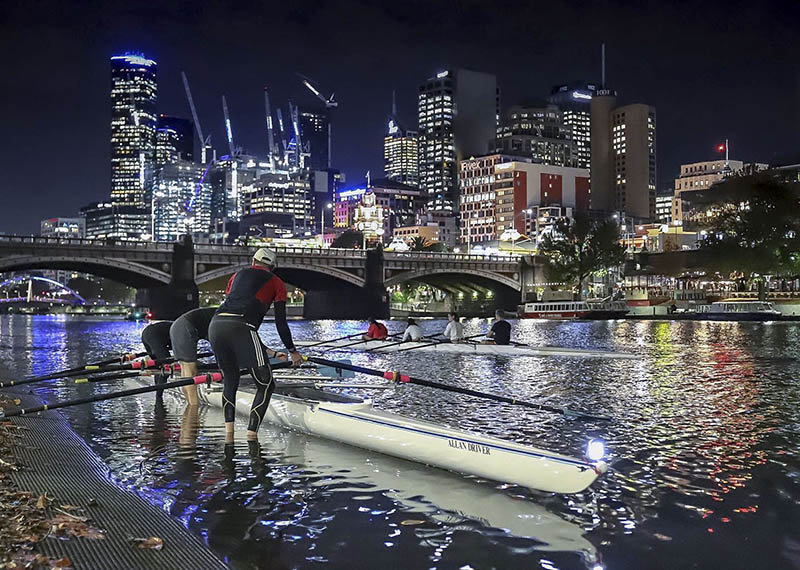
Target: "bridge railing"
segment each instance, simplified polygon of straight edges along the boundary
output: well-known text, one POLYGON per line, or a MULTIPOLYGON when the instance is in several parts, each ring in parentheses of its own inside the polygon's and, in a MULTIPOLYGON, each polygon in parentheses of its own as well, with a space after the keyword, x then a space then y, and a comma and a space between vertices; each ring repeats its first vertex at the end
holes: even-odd
POLYGON ((110 246, 132 248, 144 250, 156 250, 173 251, 173 244, 167 242, 133 241, 121 240, 114 238, 97 239, 32 236, 4 235, 0 234, 0 245, 5 243, 12 244, 52 245, 93 246, 99 246, 106 247, 110 246))

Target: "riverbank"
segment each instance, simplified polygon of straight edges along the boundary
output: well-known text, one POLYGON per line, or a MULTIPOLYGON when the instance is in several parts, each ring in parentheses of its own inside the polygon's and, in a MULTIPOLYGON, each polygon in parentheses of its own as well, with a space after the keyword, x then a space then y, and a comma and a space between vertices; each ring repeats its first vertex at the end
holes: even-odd
MULTIPOLYGON (((14 570, 29 569, 73 568, 105 570, 109 568, 163 568, 193 570, 198 568, 223 569, 228 567, 206 547, 204 543, 167 514, 139 496, 118 486, 108 475, 108 467, 71 428, 61 413, 51 411, 34 416, 0 421, 0 567, 14 570)), ((1 406, 6 407, 39 405, 39 399, 21 389, 3 392, 1 406)))

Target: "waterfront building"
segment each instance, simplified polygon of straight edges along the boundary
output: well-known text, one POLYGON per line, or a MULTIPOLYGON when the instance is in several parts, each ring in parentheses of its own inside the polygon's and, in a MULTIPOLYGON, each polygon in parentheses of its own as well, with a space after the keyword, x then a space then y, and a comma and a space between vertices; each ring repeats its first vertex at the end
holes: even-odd
POLYGON ((144 239, 149 239, 152 235, 152 223, 151 210, 147 208, 129 205, 115 205, 110 202, 94 202, 80 209, 80 214, 85 220, 85 238, 90 239, 106 239, 128 241, 140 241, 144 239))
POLYGON ((655 209, 656 221, 661 224, 669 224, 672 218, 673 200, 674 196, 672 192, 668 194, 657 194, 656 197, 655 209))
POLYGON ((399 122, 394 114, 388 119, 387 132, 384 138, 384 172, 387 179, 415 187, 419 185, 418 142, 418 132, 407 130, 399 122))
POLYGON ((626 215, 639 219, 653 219, 655 214, 656 160, 656 114, 654 106, 636 104, 617 107, 615 91, 601 88, 591 100, 591 170, 592 176, 591 209, 607 211, 623 211, 626 215))
POLYGON ((429 224, 397 227, 393 231, 393 235, 395 239, 400 239, 409 245, 413 242, 415 238, 421 238, 428 242, 440 242, 439 225, 436 223, 429 224))
POLYGON ((502 122, 497 131, 497 137, 494 144, 494 151, 498 153, 510 154, 529 158, 535 163, 549 164, 561 166, 578 166, 578 159, 576 143, 573 136, 572 127, 566 125, 563 111, 555 105, 540 102, 511 107, 505 114, 502 122))
POLYGON ((557 105, 563 114, 563 123, 570 132, 574 145, 576 160, 576 166, 587 169, 591 167, 591 123, 590 106, 592 98, 598 89, 595 84, 580 81, 554 87, 547 99, 549 103, 557 105))
MULTIPOLYGON (((110 202, 115 206, 125 206, 142 209, 148 204, 154 171, 155 145, 157 118, 156 113, 157 97, 156 62, 141 55, 126 54, 112 57, 110 61, 111 69, 111 181, 110 202)), ((146 218, 140 221, 140 234, 146 231, 146 218)))
POLYGON ((419 136, 419 170, 420 186, 428 196, 428 208, 433 211, 456 212, 458 205, 458 164, 465 157, 484 154, 495 137, 499 116, 499 89, 494 75, 461 69, 454 69, 441 72, 426 81, 419 87, 418 102, 419 136))
POLYGON ((679 176, 674 180, 674 192, 671 211, 672 219, 683 221, 684 217, 681 195, 684 191, 704 190, 710 187, 727 176, 740 171, 744 168, 744 162, 737 160, 726 160, 722 158, 718 160, 681 164, 679 176))
POLYGON ((209 233, 211 224, 211 199, 212 189, 209 181, 205 179, 205 166, 200 164, 184 160, 177 160, 159 167, 154 186, 152 203, 153 215, 153 232, 155 241, 176 241, 186 234, 204 235, 209 233))
POLYGON ((589 209, 589 173, 587 169, 540 164, 506 155, 493 154, 470 159, 462 163, 460 172, 463 196, 461 203, 461 243, 469 244, 496 240, 508 230, 515 230, 521 234, 526 234, 536 225, 533 208, 554 206, 570 208, 574 210, 585 211, 589 209))
POLYGON ((155 163, 157 167, 180 160, 189 161, 194 161, 194 129, 192 121, 181 118, 159 115, 157 122, 155 150, 155 163))
POLYGON ((81 238, 85 237, 85 218, 72 218, 56 217, 42 220, 40 224, 40 236, 45 237, 72 238, 81 238))

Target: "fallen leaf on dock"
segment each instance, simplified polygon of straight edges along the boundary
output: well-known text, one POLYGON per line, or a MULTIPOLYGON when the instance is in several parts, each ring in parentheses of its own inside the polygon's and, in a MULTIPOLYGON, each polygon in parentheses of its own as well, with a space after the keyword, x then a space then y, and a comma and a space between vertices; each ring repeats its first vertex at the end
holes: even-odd
POLYGON ((425 521, 416 519, 409 519, 402 521, 400 524, 405 526, 416 525, 424 524, 425 521))
POLYGON ((144 549, 148 549, 161 550, 163 547, 163 539, 156 537, 152 537, 145 538, 132 538, 131 541, 139 548, 144 549))
POLYGON ((52 501, 47 495, 47 493, 43 493, 45 494, 40 495, 36 503, 36 508, 41 509, 45 509, 52 501))

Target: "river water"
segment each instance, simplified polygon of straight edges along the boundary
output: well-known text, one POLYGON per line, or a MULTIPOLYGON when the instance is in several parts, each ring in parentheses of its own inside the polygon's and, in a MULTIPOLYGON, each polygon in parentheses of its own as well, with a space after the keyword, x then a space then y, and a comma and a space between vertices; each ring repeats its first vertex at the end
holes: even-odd
MULTIPOLYGON (((178 518, 235 568, 416 568, 459 569, 800 568, 800 325, 792 323, 735 323, 628 321, 574 323, 515 321, 514 338, 527 343, 636 352, 640 360, 465 356, 409 352, 393 355, 352 355, 353 361, 464 386, 614 416, 611 425, 590 424, 416 386, 372 392, 377 407, 580 457, 590 436, 605 439, 613 468, 587 491, 576 495, 553 495, 454 474, 264 425, 257 446, 247 444, 241 423, 235 448, 225 448, 221 414, 205 407, 194 415, 175 398, 146 395, 63 410, 75 429, 107 463, 112 477, 178 518)), ((139 348, 140 323, 47 316, 1 316, 0 357, 3 378, 58 369, 139 348)), ((364 323, 328 321, 291 323, 295 339, 331 339, 362 329, 364 323)), ((35 390, 44 400, 51 401, 122 388, 123 384, 70 386, 50 383, 35 390)), ((260 332, 267 345, 279 346, 273 324, 265 323, 260 332)), ((485 330, 488 322, 475 319, 466 323, 467 334, 485 330)), ((442 321, 421 321, 426 333, 443 329, 442 321)), ((389 323, 390 330, 401 330, 402 323, 389 323)))

